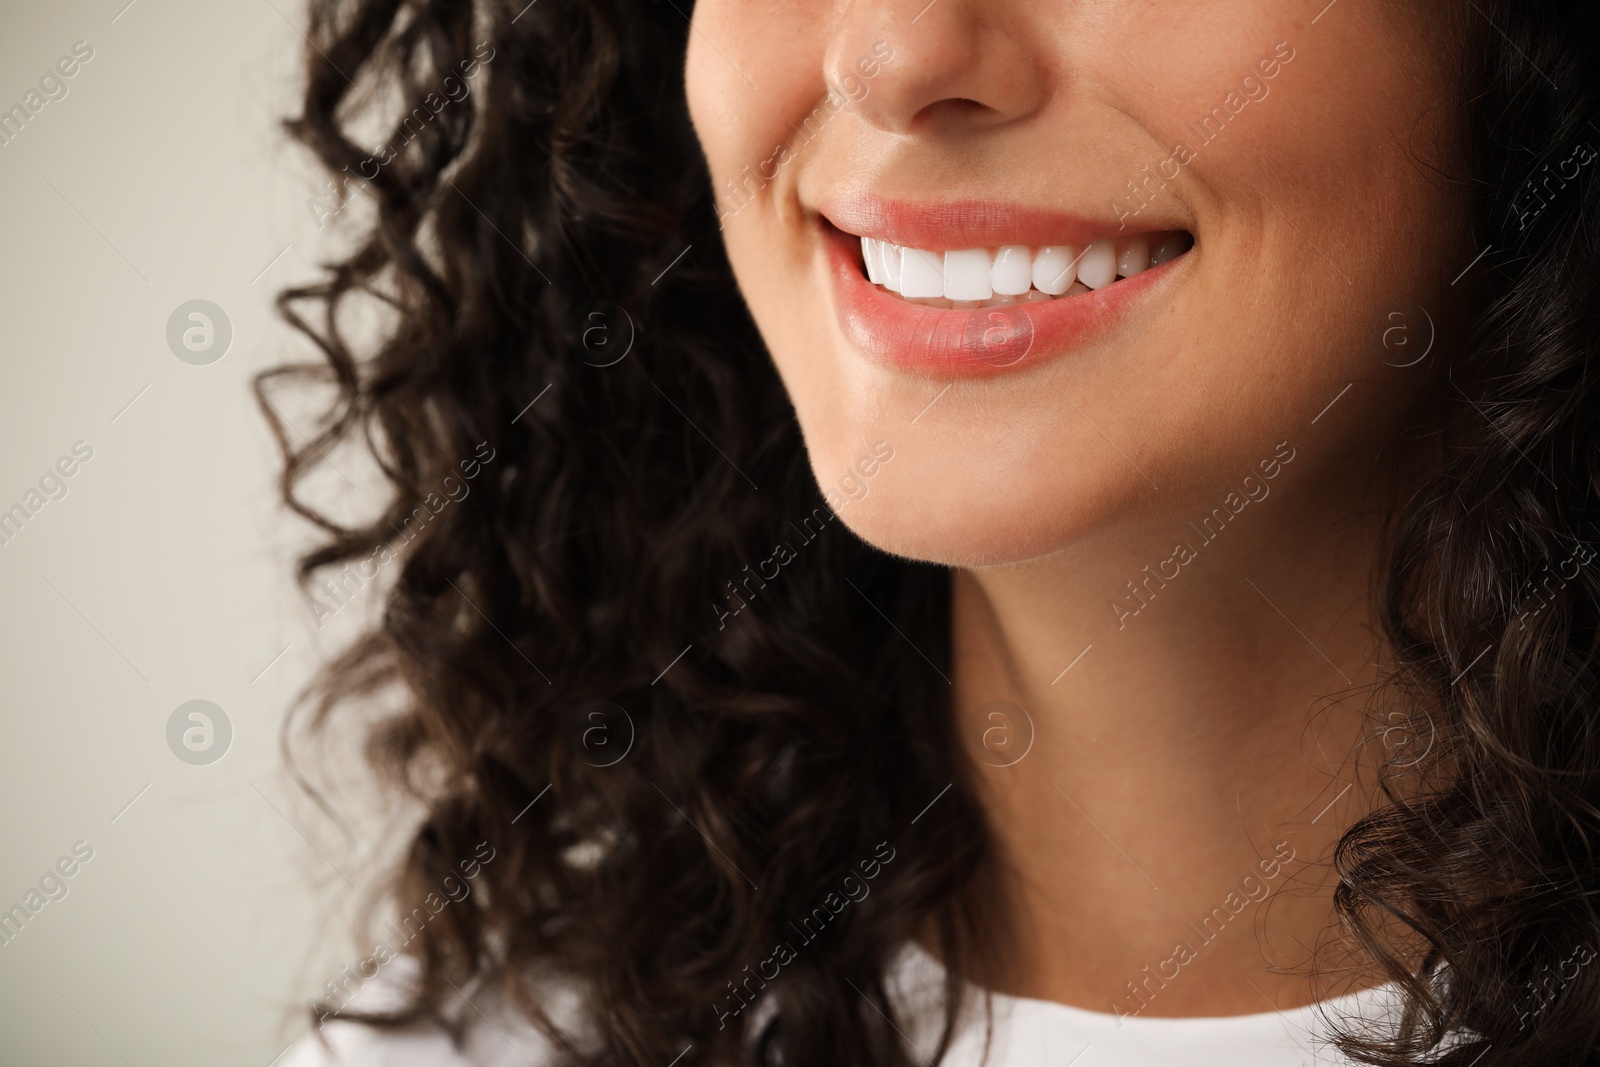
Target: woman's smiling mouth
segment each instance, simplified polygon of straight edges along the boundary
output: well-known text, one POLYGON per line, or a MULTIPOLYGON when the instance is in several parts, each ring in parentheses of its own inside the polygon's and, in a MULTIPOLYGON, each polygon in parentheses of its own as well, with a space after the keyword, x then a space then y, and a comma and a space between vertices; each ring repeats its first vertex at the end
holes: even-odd
POLYGON ((1194 243, 1186 231, 1166 231, 1114 239, 1104 239, 1084 245, 1006 245, 995 249, 975 248, 939 252, 900 245, 870 237, 861 237, 864 270, 872 283, 915 303, 943 309, 967 309, 1049 301, 1100 289, 1182 255, 1194 243))
POLYGON ((1110 224, 989 202, 922 205, 857 197, 824 206, 820 213, 840 326, 851 345, 868 356, 898 369, 943 377, 986 375, 1033 365, 1064 351, 1169 274, 1195 245, 1188 230, 1169 229, 1121 234, 1110 224))

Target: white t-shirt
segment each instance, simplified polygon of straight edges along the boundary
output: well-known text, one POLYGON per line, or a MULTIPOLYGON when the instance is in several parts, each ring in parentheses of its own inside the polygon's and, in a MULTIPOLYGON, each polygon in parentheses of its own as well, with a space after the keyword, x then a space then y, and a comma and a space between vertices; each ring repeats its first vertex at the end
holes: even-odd
MULTIPOLYGON (((1398 993, 1386 984, 1290 1011, 1207 1017, 1119 1016, 1040 1000, 992 994, 993 1030, 986 1067, 1349 1067, 1327 1040, 1327 1020, 1359 1020, 1363 1028, 1382 1027, 1398 1016, 1398 993)), ((329 1019, 323 1031, 336 1055, 332 1059, 311 1036, 300 1043, 277 1067, 544 1067, 552 1061, 551 1044, 536 1028, 476 998, 467 1014, 473 1019, 464 1048, 456 1051, 443 1033, 384 1034, 353 1023, 329 1019)), ((911 1022, 902 1035, 916 1047, 912 1058, 926 1063, 937 1042, 944 970, 930 954, 912 943, 895 959, 888 977, 889 993, 911 1022)), ((979 1067, 985 1038, 980 996, 939 1067, 979 1067)), ((394 994, 394 983, 404 979, 404 958, 358 992, 353 1003, 374 1008, 394 994)), ((569 995, 557 997, 546 1007, 558 1021, 575 1019, 578 1000, 569 995)))

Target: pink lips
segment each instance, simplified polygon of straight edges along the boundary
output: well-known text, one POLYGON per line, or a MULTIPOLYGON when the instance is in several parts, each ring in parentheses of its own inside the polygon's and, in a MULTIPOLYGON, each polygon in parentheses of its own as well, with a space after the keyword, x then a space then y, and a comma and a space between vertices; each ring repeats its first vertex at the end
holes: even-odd
POLYGON ((1183 255, 1097 290, 1047 301, 984 308, 947 310, 918 305, 873 285, 862 272, 860 235, 933 251, 1012 244, 1082 244, 1119 235, 1115 224, 989 202, 968 201, 927 205, 854 197, 825 204, 821 212, 832 226, 825 227, 837 318, 848 342, 869 357, 897 369, 940 377, 976 377, 1018 370, 1051 359, 1125 315, 1154 286, 1161 285, 1183 255))

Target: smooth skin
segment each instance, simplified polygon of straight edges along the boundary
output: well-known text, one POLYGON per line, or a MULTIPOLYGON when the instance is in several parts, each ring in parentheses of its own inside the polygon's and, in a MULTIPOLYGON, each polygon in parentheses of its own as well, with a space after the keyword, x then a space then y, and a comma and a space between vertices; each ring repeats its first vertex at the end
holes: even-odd
MULTIPOLYGON (((1397 324, 1421 342, 1460 294, 1450 283, 1474 257, 1457 123, 1460 14, 1442 3, 1293 0, 879 0, 699 0, 687 60, 688 101, 717 189, 791 144, 771 180, 723 221, 733 271, 791 397, 818 481, 827 486, 881 439, 895 449, 862 498, 839 512, 854 533, 885 551, 953 568, 953 703, 974 757, 972 779, 996 833, 994 962, 972 977, 1002 992, 1148 1016, 1223 1015, 1292 1008, 1349 989, 1310 981, 1303 970, 1331 915, 1328 854, 1339 833, 1368 809, 1371 777, 1357 775, 1362 752, 1393 741, 1362 720, 1362 698, 1317 699, 1374 680, 1381 655, 1367 589, 1380 517, 1371 489, 1412 402, 1441 387, 1434 360, 1399 368, 1397 324), (1127 317, 1056 357, 1011 373, 957 382, 890 369, 852 349, 836 320, 817 205, 847 189, 907 201, 1000 200, 1116 221, 1127 183, 1171 155, 1182 140, 1195 156, 1125 231, 1189 230, 1197 244, 1127 317), (1187 131, 1283 44, 1294 54, 1209 145, 1187 131), (1191 527, 1285 449, 1294 455, 1209 544, 1191 527), (1251 877, 1271 895, 1240 910, 1208 944, 1192 929, 1251 877), (805 117, 851 75, 868 88, 801 145, 805 117), (1179 542, 1198 551, 1140 604, 1127 589, 1172 558, 1179 542), (1182 941, 1197 951, 1168 981, 1146 980, 1182 941), (882 41, 894 52, 868 80, 858 65, 882 41), (1265 879, 1260 862, 1290 849, 1296 858, 1265 879), (995 700, 1023 709, 992 719, 995 700)), ((1425 455, 1406 467, 1401 488, 1427 470, 1425 455)))

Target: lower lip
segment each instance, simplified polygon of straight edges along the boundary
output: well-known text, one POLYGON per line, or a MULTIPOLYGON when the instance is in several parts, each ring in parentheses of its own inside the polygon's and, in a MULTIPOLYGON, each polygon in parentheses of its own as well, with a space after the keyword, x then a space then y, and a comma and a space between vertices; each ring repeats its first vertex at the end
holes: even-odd
POLYGON ((872 284, 865 276, 859 258, 860 238, 833 229, 828 234, 829 267, 833 276, 836 314, 848 342, 871 359, 895 369, 940 377, 981 377, 1016 372, 1056 358, 1122 318, 1155 285, 1159 285, 1188 253, 1096 290, 1074 296, 997 307, 946 310, 915 304, 872 284))

